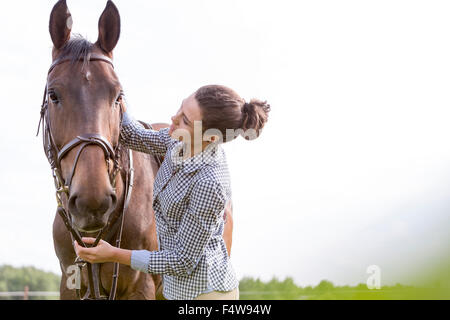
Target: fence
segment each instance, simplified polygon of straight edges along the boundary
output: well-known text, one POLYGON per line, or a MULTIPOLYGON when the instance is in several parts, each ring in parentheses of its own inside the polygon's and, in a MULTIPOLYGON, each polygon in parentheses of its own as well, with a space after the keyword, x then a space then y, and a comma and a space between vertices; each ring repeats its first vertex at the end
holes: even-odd
POLYGON ((0 298, 3 297, 16 297, 21 298, 24 300, 28 300, 28 297, 36 296, 45 297, 59 297, 60 293, 59 291, 55 292, 47 291, 29 291, 29 290, 28 286, 25 286, 24 291, 4 292, 0 292, 0 298))

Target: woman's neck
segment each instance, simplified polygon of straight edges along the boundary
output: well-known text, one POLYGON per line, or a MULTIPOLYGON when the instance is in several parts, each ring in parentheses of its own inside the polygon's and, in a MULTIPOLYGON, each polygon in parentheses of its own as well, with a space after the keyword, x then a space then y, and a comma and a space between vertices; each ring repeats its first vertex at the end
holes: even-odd
POLYGON ((205 150, 211 143, 211 142, 206 141, 202 141, 202 143, 201 150, 198 146, 196 149, 194 143, 191 143, 190 154, 186 153, 187 154, 183 155, 183 159, 187 159, 193 157, 198 154, 199 154, 205 150))

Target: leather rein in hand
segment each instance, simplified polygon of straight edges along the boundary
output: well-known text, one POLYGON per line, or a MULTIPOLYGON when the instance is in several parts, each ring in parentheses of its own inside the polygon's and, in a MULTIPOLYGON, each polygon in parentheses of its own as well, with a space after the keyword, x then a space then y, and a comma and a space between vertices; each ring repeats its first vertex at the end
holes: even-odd
MULTIPOLYGON (((81 134, 59 149, 55 143, 52 132, 48 107, 48 76, 57 65, 71 61, 71 58, 61 58, 54 61, 49 69, 40 114, 40 119, 37 132, 37 137, 42 123, 43 132, 43 145, 45 153, 51 167, 56 190, 57 212, 61 217, 72 238, 72 246, 75 239, 80 246, 87 247, 78 230, 73 227, 70 212, 63 207, 62 195, 65 194, 69 198, 71 184, 80 155, 86 146, 93 145, 101 148, 105 156, 111 184, 116 192, 116 177, 122 167, 120 165, 120 142, 115 148, 102 136, 96 133, 81 134), (61 161, 73 148, 80 146, 71 171, 68 180, 64 181, 61 168, 61 161)), ((109 296, 102 295, 100 288, 99 266, 84 261, 77 257, 74 263, 79 267, 75 285, 79 300, 114 300, 116 296, 119 267, 119 263, 114 263, 114 268, 111 288, 109 296), (81 298, 81 276, 82 268, 87 265, 88 274, 88 286, 85 295, 81 298)), ((124 216, 129 204, 133 187, 134 173, 132 152, 128 148, 128 168, 126 172, 123 209, 112 213, 107 223, 98 234, 92 247, 96 246, 104 236, 107 242, 119 228, 115 246, 120 247, 123 227, 124 216), (120 217, 120 226, 116 225, 120 217)), ((106 56, 90 54, 86 59, 81 58, 80 61, 102 61, 108 63, 114 68, 112 60, 106 56)), ((120 103, 120 130, 122 126, 123 110, 120 103)))

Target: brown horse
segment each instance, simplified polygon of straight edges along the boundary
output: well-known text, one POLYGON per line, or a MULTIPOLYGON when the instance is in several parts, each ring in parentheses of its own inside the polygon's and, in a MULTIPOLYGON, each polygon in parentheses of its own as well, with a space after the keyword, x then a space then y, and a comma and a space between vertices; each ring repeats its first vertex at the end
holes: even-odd
MULTIPOLYGON (((97 42, 93 44, 80 37, 70 38, 72 20, 65 0, 60 0, 55 5, 51 13, 49 26, 51 38, 54 46, 52 52, 53 64, 47 80, 47 120, 51 125, 51 133, 55 150, 59 150, 84 133, 93 133, 104 138, 105 142, 115 147, 119 145, 121 118, 120 98, 123 90, 111 64, 106 62, 113 57, 112 52, 118 41, 120 33, 120 18, 118 10, 112 2, 108 2, 99 20, 99 34, 97 42), (106 57, 106 59, 91 59, 92 56, 106 57), (63 63, 54 63, 62 60, 70 60, 63 63)), ((70 182, 66 197, 61 198, 63 207, 70 213, 70 224, 83 236, 95 236, 107 223, 110 217, 122 211, 125 201, 127 156, 128 150, 124 148, 120 149, 119 154, 121 161, 119 173, 113 186, 110 177, 110 169, 105 158, 105 152, 98 144, 77 145, 66 152, 59 162, 61 179, 70 182)), ((154 250, 158 248, 154 215, 152 204, 154 179, 161 163, 154 156, 133 151, 134 181, 129 205, 125 213, 120 247, 136 250, 142 249, 154 250)), ((59 260, 62 273, 60 292, 60 299, 78 299, 75 289, 70 284, 74 276, 74 262, 76 258, 71 235, 57 210, 53 226, 54 247, 59 260)), ((161 276, 142 273, 121 265, 117 286, 116 299, 148 299, 163 298, 161 291, 161 276)), ((98 266, 99 286, 102 296, 109 296, 112 281, 113 263, 105 263, 98 266)), ((224 237, 229 254, 231 249, 232 221, 232 208, 229 202, 225 212, 228 217, 225 227, 224 237)), ((88 275, 85 267, 81 276, 81 298, 86 293, 88 286, 88 275)), ((153 129, 158 130, 169 125, 165 123, 152 124, 153 129)), ((119 230, 110 237, 115 239, 119 230)))
MULTIPOLYGON (((112 66, 104 61, 91 61, 81 58, 93 55, 105 56, 112 59, 112 52, 118 41, 120 32, 120 17, 117 9, 113 3, 109 1, 99 20, 99 39, 94 45, 81 38, 70 38, 72 20, 65 1, 60 0, 53 8, 50 19, 50 32, 53 45, 52 55, 53 61, 66 57, 70 58, 72 62, 57 64, 48 75, 48 117, 56 147, 60 149, 75 137, 89 131, 102 136, 112 145, 116 146, 119 142, 121 111, 117 101, 121 94, 121 86, 112 66)), ((63 206, 70 212, 71 224, 84 236, 92 236, 106 225, 109 217, 123 209, 126 172, 122 166, 114 187, 111 183, 104 152, 98 145, 91 144, 85 147, 78 159, 67 197, 62 197, 63 206)), ((125 213, 121 245, 123 248, 157 250, 157 242, 152 197, 154 178, 158 169, 158 163, 153 156, 133 151, 134 167, 134 185, 128 209, 125 213)), ((53 235, 56 254, 59 260, 62 273, 60 292, 60 299, 77 299, 76 290, 69 285, 74 274, 73 264, 76 258, 71 237, 60 215, 56 214, 53 226, 53 235)), ((161 284, 160 276, 154 276, 136 271, 126 266, 121 266, 117 287, 116 299, 156 299, 156 288, 161 284)), ((108 295, 112 280, 113 263, 100 264, 99 272, 100 288, 103 295, 108 295)), ((71 173, 76 156, 81 145, 70 150, 60 161, 62 179, 67 181, 71 173)), ((87 273, 84 267, 81 278, 81 296, 87 291, 87 273)), ((127 157, 128 150, 122 148, 120 156, 123 162, 127 157)), ((158 125, 159 129, 167 125, 158 125)))

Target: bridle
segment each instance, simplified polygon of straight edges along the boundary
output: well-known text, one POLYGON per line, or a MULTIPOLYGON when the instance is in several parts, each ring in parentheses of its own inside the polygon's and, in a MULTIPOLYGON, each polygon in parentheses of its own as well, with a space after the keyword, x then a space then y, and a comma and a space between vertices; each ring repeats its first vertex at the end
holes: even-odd
MULTIPOLYGON (((92 145, 100 147, 104 153, 111 185, 116 192, 116 177, 121 168, 120 161, 121 145, 119 141, 114 149, 108 140, 99 134, 91 133, 78 135, 59 150, 53 137, 48 107, 48 76, 57 65, 73 60, 69 58, 59 58, 54 61, 49 69, 40 114, 40 119, 37 132, 37 136, 42 123, 43 135, 43 145, 45 153, 51 167, 56 190, 57 212, 61 217, 72 238, 72 244, 75 239, 80 246, 87 247, 81 238, 79 231, 72 226, 72 219, 69 211, 64 208, 62 197, 64 193, 69 199, 71 183, 82 151, 88 146, 92 145), (66 182, 62 176, 61 161, 69 152, 80 145, 69 177, 66 182)), ((114 264, 112 284, 109 297, 101 294, 100 287, 99 266, 84 261, 77 257, 75 263, 78 267, 78 277, 76 283, 77 296, 80 300, 99 299, 114 300, 116 295, 119 267, 119 263, 114 264), (81 274, 83 266, 87 266, 88 274, 88 286, 85 295, 81 298, 81 274)), ((116 246, 120 247, 124 218, 131 196, 133 186, 134 174, 132 152, 128 148, 128 167, 126 173, 123 209, 113 212, 104 228, 99 232, 93 245, 94 248, 103 237, 107 242, 118 231, 116 239, 116 246), (115 224, 120 220, 120 225, 115 224)), ((104 55, 89 54, 86 58, 78 59, 85 62, 94 61, 102 61, 108 63, 114 68, 112 60, 104 55)), ((120 104, 120 130, 122 126, 123 112, 122 105, 120 104)))

